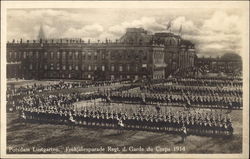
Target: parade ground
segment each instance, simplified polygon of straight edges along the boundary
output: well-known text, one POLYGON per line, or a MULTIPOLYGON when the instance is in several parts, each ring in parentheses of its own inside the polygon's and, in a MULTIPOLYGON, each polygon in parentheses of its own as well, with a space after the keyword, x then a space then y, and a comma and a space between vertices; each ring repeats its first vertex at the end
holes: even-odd
MULTIPOLYGON (((180 135, 161 132, 154 132, 134 130, 123 130, 122 134, 115 129, 100 128, 96 127, 77 126, 73 129, 66 125, 43 123, 38 123, 34 122, 30 123, 26 123, 20 122, 18 113, 7 113, 7 153, 13 154, 18 153, 59 153, 57 154, 66 153, 204 153, 242 153, 242 110, 233 110, 229 112, 226 110, 217 110, 231 115, 234 128, 234 135, 230 137, 226 136, 222 137, 204 136, 188 135, 186 141, 182 144, 180 135), (152 148, 152 151, 146 151, 148 147, 152 148), (26 147, 28 151, 24 151, 26 147)), ((77 92, 86 93, 96 91, 98 88, 101 89, 107 88, 109 86, 100 86, 98 87, 75 88, 64 90, 54 90, 50 92, 41 92, 48 94, 52 93, 77 92)), ((95 100, 97 101, 81 102, 75 103, 76 108, 80 109, 84 106, 99 106, 108 107, 100 100, 95 100)), ((109 109, 113 109, 116 107, 123 109, 122 107, 139 107, 138 105, 126 104, 112 103, 109 109)), ((19 82, 12 82, 14 85, 19 86, 36 83, 38 81, 21 81, 19 82)), ((170 107, 174 111, 178 111, 184 109, 180 107, 170 107)), ((57 81, 39 81, 42 84, 53 83, 57 81)), ((200 109, 199 111, 209 111, 200 109)), ((167 110, 169 108, 163 108, 167 110)))

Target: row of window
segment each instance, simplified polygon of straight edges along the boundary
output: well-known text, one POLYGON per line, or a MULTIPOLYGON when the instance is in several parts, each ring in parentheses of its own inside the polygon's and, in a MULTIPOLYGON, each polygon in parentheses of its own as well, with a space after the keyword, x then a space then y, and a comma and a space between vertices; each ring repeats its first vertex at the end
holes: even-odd
MULTIPOLYGON (((147 60, 147 54, 141 50, 140 49, 139 53, 135 53, 134 50, 130 50, 130 51, 125 50, 122 52, 112 51, 111 54, 111 59, 129 59, 134 58, 138 61, 141 57, 143 60, 147 60)), ((60 54, 63 54, 61 55, 63 59, 69 58, 70 59, 79 59, 80 57, 80 55, 78 51, 74 52, 68 51, 70 52, 65 52, 65 51, 61 53, 59 52, 44 52, 44 57, 47 58, 53 59, 57 58, 58 59, 60 58, 60 54)), ((18 59, 22 57, 23 59, 30 58, 39 58, 39 53, 38 51, 34 52, 30 51, 31 52, 23 52, 21 55, 21 52, 17 53, 18 52, 9 52, 8 54, 8 58, 11 58, 18 59)), ((82 59, 85 60, 97 60, 99 55, 101 59, 105 60, 109 53, 97 51, 95 52, 82 52, 82 59)))
MULTIPOLYGON (((111 75, 108 77, 112 80, 117 79, 137 79, 140 77, 137 75, 133 75, 135 76, 129 75, 118 75, 120 76, 115 75, 111 75)), ((90 74, 82 74, 81 77, 83 79, 93 79, 94 77, 94 75, 90 74)), ((70 73, 68 74, 62 74, 60 75, 62 79, 63 78, 70 78, 68 79, 74 78, 74 75, 70 73)), ((51 74, 49 73, 46 75, 45 76, 52 78, 60 78, 59 75, 60 74, 51 74)), ((144 76, 141 77, 146 78, 145 74, 144 76)))
MULTIPOLYGON (((79 66, 77 65, 67 65, 69 66, 64 65, 63 64, 61 68, 59 63, 55 65, 53 64, 45 64, 44 66, 44 70, 61 70, 59 69, 66 70, 79 70, 79 66)), ((131 71, 131 65, 129 64, 125 64, 127 65, 120 65, 116 66, 111 64, 110 71, 114 72, 115 71, 123 72, 124 71, 131 71)), ((94 71, 98 70, 98 66, 96 65, 86 65, 88 66, 82 65, 81 68, 81 70, 94 71)), ((36 65, 30 64, 29 67, 30 70, 36 69, 38 69, 38 65, 36 65)), ((103 65, 99 68, 101 68, 101 71, 105 71, 106 69, 107 68, 103 65)), ((133 67, 135 72, 138 72, 138 66, 136 65, 134 66, 133 67)), ((141 66, 144 67, 146 66, 141 66)))

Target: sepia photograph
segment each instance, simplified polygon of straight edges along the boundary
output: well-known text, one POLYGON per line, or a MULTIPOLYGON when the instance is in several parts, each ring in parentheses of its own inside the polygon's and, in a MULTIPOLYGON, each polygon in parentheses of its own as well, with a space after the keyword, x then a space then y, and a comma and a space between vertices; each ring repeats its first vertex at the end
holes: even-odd
POLYGON ((98 158, 105 155, 109 158, 130 156, 135 157, 136 155, 155 158, 160 158, 175 155, 180 158, 186 158, 201 154, 212 154, 211 158, 217 154, 221 157, 247 159, 249 139, 248 127, 249 113, 248 93, 249 89, 249 2, 156 2, 152 1, 136 2, 86 2, 37 2, 27 1, 23 2, 3 2, 1 20, 1 156, 22 158, 26 155, 43 156, 50 155, 55 156, 66 157, 93 155, 98 158))

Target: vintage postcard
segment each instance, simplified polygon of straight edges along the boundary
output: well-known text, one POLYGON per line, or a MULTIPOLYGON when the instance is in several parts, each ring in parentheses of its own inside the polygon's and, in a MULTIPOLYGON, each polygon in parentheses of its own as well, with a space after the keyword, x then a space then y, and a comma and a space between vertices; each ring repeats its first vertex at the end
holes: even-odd
POLYGON ((249 34, 249 1, 243 1, 199 1, 82 1, 3 1, 1 5, 1 158, 234 158, 245 159, 249 158, 249 34))

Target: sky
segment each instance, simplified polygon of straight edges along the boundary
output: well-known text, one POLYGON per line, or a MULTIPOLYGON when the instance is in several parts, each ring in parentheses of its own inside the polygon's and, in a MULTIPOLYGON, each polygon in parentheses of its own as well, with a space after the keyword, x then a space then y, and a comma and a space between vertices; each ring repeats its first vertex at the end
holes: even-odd
POLYGON ((214 8, 161 8, 155 9, 131 8, 88 8, 78 9, 74 9, 7 9, 7 40, 11 41, 14 39, 18 40, 22 39, 27 40, 37 39, 40 26, 42 25, 47 38, 81 38, 85 40, 90 39, 94 41, 100 40, 103 41, 107 38, 112 40, 119 39, 125 32, 126 28, 131 27, 141 27, 153 33, 158 32, 167 32, 166 28, 169 21, 172 21, 171 32, 178 34, 181 26, 182 26, 181 37, 191 41, 195 44, 198 56, 214 57, 221 56, 226 53, 235 53, 241 55, 241 49, 243 17, 241 10, 234 8, 222 8, 218 9, 214 8))

